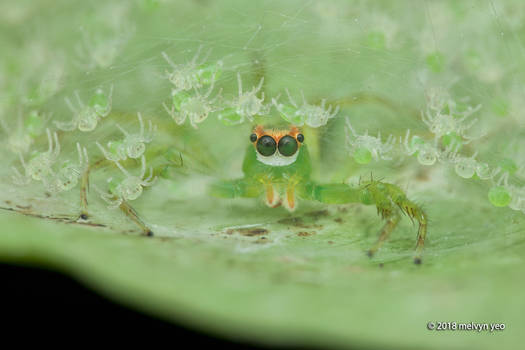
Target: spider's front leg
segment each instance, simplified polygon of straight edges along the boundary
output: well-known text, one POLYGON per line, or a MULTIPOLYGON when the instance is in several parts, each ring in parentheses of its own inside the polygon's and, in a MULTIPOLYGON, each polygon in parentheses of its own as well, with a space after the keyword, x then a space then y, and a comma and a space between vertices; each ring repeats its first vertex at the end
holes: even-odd
MULTIPOLYGON (((416 220, 419 225, 414 259, 414 263, 421 264, 421 256, 427 231, 427 226, 428 222, 426 214, 421 207, 408 199, 403 191, 399 187, 395 185, 374 180, 371 180, 364 183, 363 191, 369 194, 371 198, 376 205, 378 212, 384 219, 388 220, 383 229, 379 240, 376 244, 378 249, 381 244, 381 237, 385 235, 384 240, 395 227, 399 219, 399 212, 405 214, 412 220, 416 220)), ((375 251, 370 250, 372 256, 375 251)))
POLYGON ((408 199, 404 193, 398 186, 391 184, 375 180, 370 180, 360 184, 360 187, 354 188, 344 184, 321 184, 309 183, 304 189, 304 197, 322 202, 331 204, 360 203, 368 205, 375 204, 378 212, 386 222, 381 230, 377 242, 373 245, 367 253, 371 257, 377 251, 395 228, 400 220, 400 213, 406 214, 411 220, 418 220, 419 226, 414 259, 414 263, 421 264, 421 255, 423 248, 427 230, 427 217, 424 211, 416 204, 408 199))
POLYGON ((261 186, 255 183, 244 178, 233 180, 223 180, 216 182, 212 183, 209 188, 209 192, 212 196, 220 198, 254 198, 258 197, 262 194, 262 190, 261 186))

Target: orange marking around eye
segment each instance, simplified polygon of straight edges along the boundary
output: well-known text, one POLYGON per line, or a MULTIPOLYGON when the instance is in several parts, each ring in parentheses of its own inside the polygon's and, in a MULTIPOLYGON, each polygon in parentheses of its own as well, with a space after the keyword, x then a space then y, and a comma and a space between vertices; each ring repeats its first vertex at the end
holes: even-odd
MULTIPOLYGON (((297 140, 297 135, 301 133, 298 127, 292 125, 289 130, 273 129, 265 130, 262 125, 258 125, 254 128, 253 133, 257 135, 257 141, 261 136, 269 136, 273 138, 277 144, 281 138, 288 135, 291 136, 297 140)), ((297 141, 299 147, 301 147, 302 143, 297 141)), ((256 141, 252 144, 256 145, 256 141)))

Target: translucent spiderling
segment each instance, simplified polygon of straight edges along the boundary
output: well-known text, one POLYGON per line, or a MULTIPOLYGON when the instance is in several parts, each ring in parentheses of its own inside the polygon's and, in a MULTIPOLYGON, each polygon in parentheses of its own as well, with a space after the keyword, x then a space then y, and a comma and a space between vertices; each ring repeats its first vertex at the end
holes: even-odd
POLYGON ((381 139, 380 131, 377 137, 369 136, 368 134, 368 130, 366 130, 364 135, 358 135, 351 125, 349 118, 346 118, 346 142, 350 153, 358 164, 368 164, 372 159, 377 160, 381 159, 386 160, 391 160, 392 158, 389 154, 393 147, 395 140, 391 134, 384 144, 381 139))
POLYGON ((219 108, 213 104, 220 97, 221 91, 212 99, 208 99, 212 92, 214 87, 213 81, 207 91, 203 96, 198 90, 195 89, 195 93, 192 95, 186 92, 177 92, 173 89, 172 96, 172 105, 170 109, 164 102, 163 107, 171 117, 178 125, 182 125, 188 118, 192 127, 197 128, 197 124, 201 123, 208 117, 210 113, 215 111, 219 108))
POLYGON ((58 92, 62 85, 62 79, 65 74, 64 61, 61 56, 56 57, 54 62, 46 66, 46 70, 39 83, 29 89, 26 96, 23 99, 24 104, 35 107, 41 105, 58 92))
POLYGON ((24 122, 20 113, 17 120, 17 127, 15 128, 10 127, 3 118, 0 118, 0 126, 7 136, 7 145, 8 149, 17 154, 24 154, 28 152, 33 142, 33 138, 31 136, 24 127, 24 122))
POLYGON ((77 99, 78 108, 74 107, 73 103, 67 97, 65 101, 68 107, 73 113, 72 121, 66 122, 55 121, 55 125, 61 130, 66 131, 72 131, 78 128, 79 131, 86 132, 93 131, 96 127, 100 118, 106 117, 110 113, 112 106, 113 85, 111 85, 109 93, 105 94, 103 90, 99 88, 91 98, 88 105, 85 105, 82 101, 77 91, 75 91, 76 101, 77 99))
MULTIPOLYGON (((82 29, 82 41, 75 47, 76 53, 82 60, 76 64, 84 68, 91 69, 98 67, 101 68, 107 68, 111 66, 122 50, 125 45, 133 35, 135 31, 135 27, 127 24, 125 28, 113 30, 113 33, 95 38, 86 31, 87 30, 82 29)), ((112 20, 116 20, 113 16, 112 20)))
POLYGON ((14 167, 15 175, 13 179, 16 184, 28 184, 32 179, 38 181, 43 181, 50 176, 54 175, 52 167, 57 160, 60 153, 60 146, 56 132, 54 132, 52 137, 49 129, 46 129, 48 140, 49 149, 45 152, 35 152, 27 164, 25 162, 22 154, 19 154, 20 160, 24 170, 24 176, 22 176, 18 170, 14 167))
POLYGON ((286 89, 287 96, 291 105, 286 105, 278 102, 278 97, 272 99, 272 103, 280 113, 283 119, 295 125, 300 126, 306 124, 311 127, 315 128, 326 125, 328 120, 336 116, 339 110, 339 105, 334 108, 331 105, 326 108, 326 99, 322 100, 320 105, 314 105, 307 103, 303 92, 301 92, 303 103, 300 108, 291 96, 288 89, 286 89))
POLYGON ((429 104, 426 111, 421 113, 422 120, 429 129, 435 136, 438 139, 446 135, 456 135, 461 137, 466 140, 462 144, 467 144, 473 140, 482 136, 474 137, 467 136, 466 133, 471 127, 477 123, 478 118, 466 123, 466 119, 476 112, 481 108, 481 104, 474 107, 468 106, 466 110, 461 112, 457 111, 456 106, 454 101, 450 100, 439 99, 431 96, 429 104))
POLYGON ((253 87, 251 91, 242 92, 242 82, 240 72, 237 73, 238 87, 238 97, 233 100, 228 107, 223 109, 220 113, 218 117, 225 125, 232 125, 241 124, 246 119, 252 122, 255 115, 264 115, 269 113, 271 106, 270 104, 264 104, 264 93, 261 94, 261 98, 257 98, 257 93, 261 90, 264 82, 264 76, 260 81, 257 87, 253 87))
POLYGON ((476 166, 476 173, 478 177, 482 180, 488 180, 493 178, 499 170, 491 170, 488 164, 486 163, 478 162, 476 166))
POLYGON ((97 145, 107 159, 113 161, 126 160, 124 159, 131 158, 136 159, 140 157, 144 154, 146 148, 146 144, 151 142, 152 140, 157 127, 152 124, 151 120, 148 120, 148 132, 145 133, 144 121, 140 112, 138 112, 137 115, 140 127, 139 132, 132 134, 128 132, 118 124, 116 126, 124 135, 124 139, 121 141, 112 141, 108 142, 107 146, 109 150, 106 150, 100 143, 96 142, 97 145))
POLYGON ((417 159, 420 164, 429 166, 434 164, 440 156, 439 151, 432 145, 426 142, 419 136, 415 135, 410 138, 410 130, 407 130, 403 143, 404 149, 406 155, 410 156, 417 153, 417 159))
POLYGON ((14 153, 20 153, 24 154, 28 152, 34 141, 34 138, 43 134, 47 123, 51 117, 51 113, 44 114, 37 111, 38 110, 34 110, 24 117, 23 117, 21 112, 19 112, 16 121, 16 127, 12 127, 6 123, 6 121, 0 118, 0 127, 7 135, 7 147, 14 153))
POLYGON ((125 176, 125 179, 118 183, 110 182, 110 192, 103 192, 97 189, 101 196, 101 198, 109 204, 109 208, 112 209, 119 207, 124 201, 131 201, 139 198, 143 191, 143 187, 150 186, 154 184, 156 177, 153 177, 153 170, 150 166, 150 173, 148 177, 144 178, 146 171, 146 161, 144 156, 141 156, 141 171, 140 176, 131 175, 118 161, 114 162, 125 176))
POLYGON ((27 116, 24 120, 24 130, 32 137, 36 137, 41 135, 44 133, 45 127, 48 122, 51 118, 52 114, 50 113, 41 113, 36 110, 32 110, 27 116))
POLYGON ((80 178, 89 165, 89 160, 86 148, 77 143, 78 163, 75 164, 68 160, 63 163, 60 168, 53 177, 44 181, 45 186, 49 191, 57 193, 71 190, 77 185, 80 178))
POLYGON ((507 189, 511 198, 510 202, 508 203, 508 207, 512 209, 513 210, 521 211, 525 213, 525 186, 520 187, 514 186, 508 186, 507 189))
POLYGON ((166 71, 165 73, 167 78, 174 86, 175 92, 186 91, 200 88, 204 85, 208 85, 214 83, 221 73, 222 67, 222 60, 212 64, 207 64, 205 63, 211 51, 211 50, 198 62, 202 48, 201 44, 191 61, 185 64, 175 64, 164 51, 161 53, 163 57, 172 68, 172 72, 166 71))
POLYGON ((454 160, 455 166, 455 171, 458 176, 462 177, 467 179, 472 177, 476 172, 477 166, 478 164, 475 158, 477 156, 477 152, 470 157, 464 157, 460 156, 456 157, 455 162, 454 160))

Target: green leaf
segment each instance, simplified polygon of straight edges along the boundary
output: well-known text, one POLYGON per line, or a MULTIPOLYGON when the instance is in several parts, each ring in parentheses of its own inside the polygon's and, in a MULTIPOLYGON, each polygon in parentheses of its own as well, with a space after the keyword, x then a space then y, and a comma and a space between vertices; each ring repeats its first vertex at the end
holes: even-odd
POLYGON ((6 212, 1 213, 0 253, 2 260, 47 265, 73 275, 111 298, 170 320, 190 324, 200 329, 234 338, 256 339, 265 343, 289 343, 330 346, 365 346, 430 348, 459 347, 493 348, 504 339, 509 344, 518 344, 524 322, 521 310, 525 307, 525 300, 517 297, 525 286, 523 276, 525 248, 523 238, 525 223, 523 215, 491 207, 483 201, 473 203, 432 194, 427 208, 432 220, 422 266, 415 266, 411 260, 416 228, 404 221, 376 256, 370 260, 364 252, 375 242, 380 222, 372 207, 348 206, 312 206, 302 202, 303 209, 290 216, 283 210, 265 208, 243 200, 219 206, 202 198, 187 202, 170 200, 159 202, 151 196, 138 207, 144 217, 154 222, 155 238, 140 236, 119 212, 105 217, 101 207, 92 220, 110 227, 105 229, 57 222, 64 219, 39 219, 6 212), (442 332, 426 330, 428 321, 445 322, 503 322, 508 328, 492 335, 469 332, 442 332), (161 207, 170 207, 170 218, 162 218, 161 207))

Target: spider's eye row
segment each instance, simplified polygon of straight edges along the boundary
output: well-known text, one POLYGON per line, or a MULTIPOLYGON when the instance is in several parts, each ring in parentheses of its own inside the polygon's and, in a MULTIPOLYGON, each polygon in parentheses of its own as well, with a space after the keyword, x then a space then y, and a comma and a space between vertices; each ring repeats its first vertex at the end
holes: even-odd
POLYGON ((284 156, 291 156, 297 152, 298 146, 297 142, 294 137, 288 135, 283 137, 279 140, 278 148, 280 153, 284 156))
POLYGON ((277 148, 277 146, 275 140, 271 137, 267 135, 263 136, 257 141, 256 148, 259 153, 264 156, 270 156, 274 154, 277 148))
POLYGON ((303 143, 304 141, 304 135, 302 134, 298 134, 297 137, 296 136, 298 142, 303 143))
POLYGON ((257 135, 254 133, 253 132, 250 136, 250 141, 252 142, 256 142, 257 140, 257 135))

